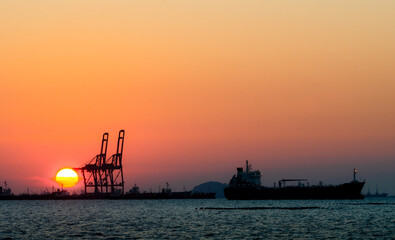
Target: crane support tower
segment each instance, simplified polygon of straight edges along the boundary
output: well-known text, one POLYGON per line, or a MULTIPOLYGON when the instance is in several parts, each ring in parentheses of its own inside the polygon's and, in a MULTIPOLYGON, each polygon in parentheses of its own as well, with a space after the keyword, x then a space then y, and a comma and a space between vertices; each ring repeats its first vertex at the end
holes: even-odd
POLYGON ((77 170, 81 170, 83 176, 85 188, 85 193, 88 194, 103 195, 101 194, 119 195, 124 194, 124 180, 123 175, 122 160, 124 141, 125 131, 120 129, 118 139, 116 153, 111 156, 110 158, 106 159, 107 152, 108 138, 108 133, 104 133, 103 135, 100 154, 97 155, 93 158, 90 161, 80 168, 74 168, 77 170))

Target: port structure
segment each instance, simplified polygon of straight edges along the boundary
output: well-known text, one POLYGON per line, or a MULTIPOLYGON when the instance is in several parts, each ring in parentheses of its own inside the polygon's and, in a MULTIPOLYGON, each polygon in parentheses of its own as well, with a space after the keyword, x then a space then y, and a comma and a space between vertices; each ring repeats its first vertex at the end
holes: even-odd
POLYGON ((103 134, 100 153, 94 157, 80 168, 73 168, 76 170, 80 170, 83 176, 85 189, 85 194, 92 194, 99 195, 104 194, 119 195, 124 194, 124 183, 122 161, 123 150, 125 131, 120 129, 118 139, 116 153, 107 159, 108 133, 103 134))

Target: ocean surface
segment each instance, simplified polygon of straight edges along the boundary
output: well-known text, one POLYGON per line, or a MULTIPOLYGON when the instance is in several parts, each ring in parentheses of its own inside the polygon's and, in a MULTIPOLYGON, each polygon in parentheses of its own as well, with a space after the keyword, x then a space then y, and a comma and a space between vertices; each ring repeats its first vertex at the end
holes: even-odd
POLYGON ((361 200, 290 200, 229 201, 225 199, 199 200, 72 200, 0 201, 0 239, 326 239, 330 238, 341 239, 395 239, 395 198, 373 199, 361 200))

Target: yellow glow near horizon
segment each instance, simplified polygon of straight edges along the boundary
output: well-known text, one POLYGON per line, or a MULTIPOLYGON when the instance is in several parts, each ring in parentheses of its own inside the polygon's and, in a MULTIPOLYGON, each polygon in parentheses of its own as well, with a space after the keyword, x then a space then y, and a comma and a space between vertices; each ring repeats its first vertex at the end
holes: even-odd
POLYGON ((72 169, 68 168, 64 168, 59 171, 56 176, 56 182, 62 187, 67 188, 75 186, 78 182, 78 176, 76 172, 72 169))

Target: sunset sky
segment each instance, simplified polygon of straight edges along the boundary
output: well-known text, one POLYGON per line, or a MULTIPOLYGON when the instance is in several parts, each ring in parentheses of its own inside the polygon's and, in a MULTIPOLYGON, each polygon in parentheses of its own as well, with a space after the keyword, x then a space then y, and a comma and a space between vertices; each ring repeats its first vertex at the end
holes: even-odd
POLYGON ((254 168, 262 171, 264 185, 270 186, 281 178, 307 177, 313 185, 319 181, 335 184, 351 180, 353 167, 359 169, 359 176, 374 193, 376 187, 395 195, 395 1, 305 1, 263 1, 201 0, 197 1, 173 0, 144 1, 114 0, 59 1, 47 0, 30 1, 4 0, 0 5, 0 186, 5 180, 15 193, 25 192, 27 188, 38 193, 57 185, 53 178, 62 167, 78 167, 99 153, 102 133, 109 132, 109 155, 114 154, 119 129, 125 129, 124 172, 127 190, 135 183, 145 190, 156 190, 167 182, 174 190, 188 189, 206 181, 227 182, 247 158, 254 168))

